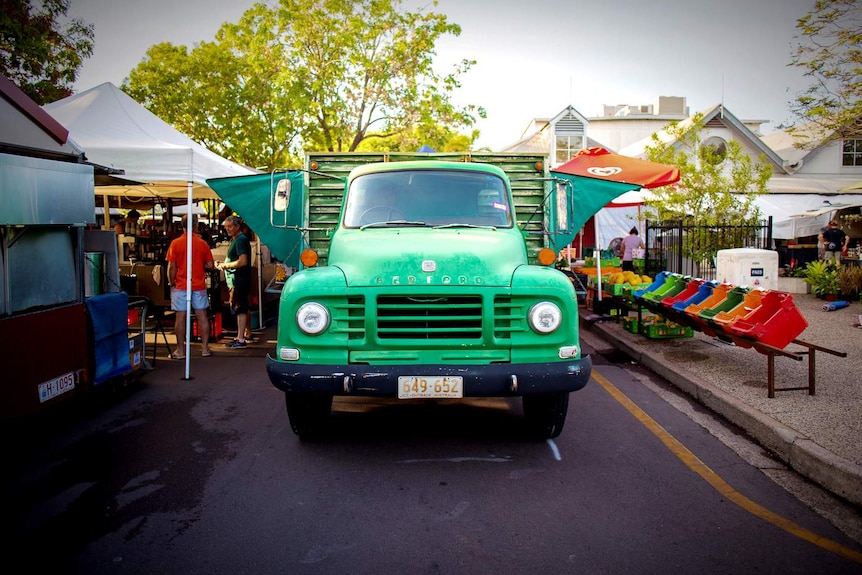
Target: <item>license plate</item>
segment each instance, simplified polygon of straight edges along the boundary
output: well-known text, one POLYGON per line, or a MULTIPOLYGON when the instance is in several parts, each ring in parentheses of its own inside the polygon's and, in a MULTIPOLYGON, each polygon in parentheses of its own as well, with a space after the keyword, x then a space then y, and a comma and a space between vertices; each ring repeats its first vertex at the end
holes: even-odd
POLYGON ((398 376, 398 399, 431 398, 463 398, 463 378, 459 376, 398 376))
POLYGON ((74 372, 70 372, 53 379, 42 383, 38 385, 38 391, 40 403, 47 401, 64 393, 71 391, 75 388, 75 376, 74 372))

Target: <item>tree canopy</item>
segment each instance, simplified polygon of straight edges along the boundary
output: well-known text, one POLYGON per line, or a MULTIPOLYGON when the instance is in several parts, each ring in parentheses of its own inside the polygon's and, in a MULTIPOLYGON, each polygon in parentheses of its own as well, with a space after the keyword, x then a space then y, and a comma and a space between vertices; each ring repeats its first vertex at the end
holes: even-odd
MULTIPOLYGON (((796 26, 798 43, 793 53, 791 64, 805 70, 804 75, 811 80, 811 85, 790 104, 791 110, 798 118, 817 128, 816 133, 825 135, 826 140, 862 137, 862 4, 857 0, 817 0, 810 12, 798 20, 796 26)), ((798 131, 800 138, 799 145, 804 146, 810 142, 798 131)), ((818 139, 814 144, 821 144, 823 139, 818 139)))
MULTIPOLYGON (((460 76, 468 71, 474 62, 464 60, 449 74, 441 77, 433 68, 435 42, 445 34, 460 35, 460 27, 447 21, 445 15, 419 10, 413 13, 400 10, 402 0, 281 0, 276 5, 256 4, 235 24, 225 23, 212 41, 191 48, 166 44, 154 45, 122 85, 124 90, 160 117, 215 152, 246 165, 264 168, 297 164, 302 150, 335 151, 381 148, 415 149, 424 143, 438 149, 461 144, 456 131, 470 128, 485 111, 477 106, 456 107, 450 97, 460 85, 460 76)), ((479 135, 473 131, 467 139, 472 141, 479 135)))
POLYGON ((40 0, 40 9, 34 8, 30 0, 0 0, 0 72, 14 83, 35 102, 41 105, 69 96, 73 93, 72 87, 83 61, 93 54, 93 26, 78 19, 66 19, 70 0, 40 0))

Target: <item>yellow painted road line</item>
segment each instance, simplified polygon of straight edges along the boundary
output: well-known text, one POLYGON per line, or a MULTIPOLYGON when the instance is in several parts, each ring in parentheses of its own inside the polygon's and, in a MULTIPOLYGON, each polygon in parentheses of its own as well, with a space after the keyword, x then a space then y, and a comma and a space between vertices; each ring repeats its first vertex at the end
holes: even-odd
POLYGON ((862 554, 829 539, 822 537, 754 502, 737 491, 712 470, 602 375, 593 370, 592 377, 599 385, 621 404, 652 433, 662 441, 671 452, 675 455, 690 469, 701 477, 723 496, 750 513, 799 538, 858 563, 862 563, 862 554))

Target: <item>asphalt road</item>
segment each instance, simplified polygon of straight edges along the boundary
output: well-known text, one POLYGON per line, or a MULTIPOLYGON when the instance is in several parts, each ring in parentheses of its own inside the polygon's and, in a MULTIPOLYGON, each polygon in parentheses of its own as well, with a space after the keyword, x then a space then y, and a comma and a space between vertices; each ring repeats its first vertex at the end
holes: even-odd
POLYGON ((44 569, 54 573, 354 573, 780 573, 862 573, 862 548, 622 368, 598 361, 595 379, 571 397, 568 420, 561 436, 550 443, 524 440, 519 401, 421 402, 408 404, 364 399, 336 400, 331 438, 315 443, 300 443, 289 429, 281 393, 268 384, 261 357, 216 357, 194 360, 192 380, 182 380, 182 363, 163 361, 135 387, 104 399, 70 417, 56 417, 3 434, 9 472, 4 475, 7 518, 3 538, 7 565, 21 559, 29 572, 44 569))

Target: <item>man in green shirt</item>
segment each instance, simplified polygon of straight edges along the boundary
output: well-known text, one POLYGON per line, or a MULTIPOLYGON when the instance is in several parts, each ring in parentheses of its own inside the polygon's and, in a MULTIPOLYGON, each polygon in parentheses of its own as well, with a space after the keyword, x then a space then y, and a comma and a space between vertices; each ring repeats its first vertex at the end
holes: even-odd
POLYGON ((242 221, 238 216, 232 215, 226 218, 223 225, 227 234, 232 238, 227 253, 225 261, 217 264, 217 269, 224 270, 226 282, 230 292, 230 305, 231 313, 236 317, 237 327, 237 338, 225 346, 229 348, 245 348, 247 345, 245 337, 248 320, 249 304, 249 295, 251 284, 251 249, 249 240, 242 232, 242 221))

